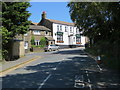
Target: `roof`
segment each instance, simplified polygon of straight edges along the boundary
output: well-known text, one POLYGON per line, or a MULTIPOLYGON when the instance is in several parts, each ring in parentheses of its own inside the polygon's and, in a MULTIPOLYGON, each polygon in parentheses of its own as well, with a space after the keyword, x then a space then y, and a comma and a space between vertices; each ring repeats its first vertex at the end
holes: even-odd
POLYGON ((30 29, 42 30, 51 31, 50 29, 44 26, 39 26, 41 25, 37 26, 39 25, 30 25, 30 29))
POLYGON ((73 26, 76 24, 72 23, 62 21, 50 19, 46 19, 49 20, 51 22, 61 24, 73 26))
POLYGON ((52 36, 44 36, 50 41, 54 41, 54 40, 52 36))
POLYGON ((32 21, 32 24, 37 25, 39 23, 33 23, 32 21))

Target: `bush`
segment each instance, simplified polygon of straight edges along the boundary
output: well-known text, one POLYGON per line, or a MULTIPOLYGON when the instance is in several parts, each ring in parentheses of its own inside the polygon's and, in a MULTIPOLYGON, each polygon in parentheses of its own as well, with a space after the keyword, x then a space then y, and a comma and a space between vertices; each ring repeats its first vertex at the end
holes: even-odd
POLYGON ((40 47, 44 47, 46 44, 46 38, 44 37, 43 36, 40 40, 40 47))
POLYGON ((35 39, 34 36, 32 36, 31 41, 31 42, 32 47, 35 43, 35 39))
POLYGON ((120 49, 119 42, 116 42, 116 41, 112 43, 109 41, 104 41, 106 40, 102 41, 102 40, 96 43, 91 47, 85 49, 85 51, 89 53, 94 56, 100 55, 101 57, 101 59, 105 65, 113 69, 115 69, 120 70, 120 54, 119 53, 120 49))

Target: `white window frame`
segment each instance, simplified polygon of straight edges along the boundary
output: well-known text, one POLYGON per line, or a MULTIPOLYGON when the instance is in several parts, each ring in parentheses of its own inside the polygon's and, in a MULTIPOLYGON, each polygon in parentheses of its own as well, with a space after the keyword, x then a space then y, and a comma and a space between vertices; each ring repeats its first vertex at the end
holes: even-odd
POLYGON ((62 31, 62 25, 60 25, 60 31, 62 31))
POLYGON ((35 40, 35 44, 36 46, 40 45, 40 40, 35 40))
POLYGON ((27 36, 28 34, 29 33, 25 33, 24 36, 27 36))
POLYGON ((71 25, 70 28, 70 33, 74 32, 73 31, 71 25))
POLYGON ((65 27, 65 32, 67 32, 68 31, 68 27, 66 25, 65 27))
POLYGON ((57 31, 61 30, 60 29, 58 24, 57 27, 57 31))
POLYGON ((34 30, 33 33, 35 35, 40 35, 40 31, 38 30, 34 30))

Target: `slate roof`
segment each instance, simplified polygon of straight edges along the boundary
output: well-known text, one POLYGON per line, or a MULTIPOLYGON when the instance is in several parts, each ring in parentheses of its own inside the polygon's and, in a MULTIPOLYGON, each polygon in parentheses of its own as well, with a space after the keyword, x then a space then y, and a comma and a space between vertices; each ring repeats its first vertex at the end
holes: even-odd
POLYGON ((51 22, 60 24, 73 26, 76 25, 74 23, 70 23, 62 21, 50 19, 46 19, 49 20, 51 22))
POLYGON ((44 26, 39 26, 41 25, 37 26, 39 25, 30 25, 30 29, 42 30, 51 31, 50 29, 44 26))

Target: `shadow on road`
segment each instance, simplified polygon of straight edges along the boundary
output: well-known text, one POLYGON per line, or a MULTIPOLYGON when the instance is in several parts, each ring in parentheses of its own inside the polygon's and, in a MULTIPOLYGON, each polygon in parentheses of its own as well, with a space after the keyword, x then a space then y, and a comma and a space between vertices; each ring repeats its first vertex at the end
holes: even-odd
MULTIPOLYGON (((106 88, 115 87, 119 88, 120 86, 119 82, 120 80, 118 74, 110 72, 110 71, 105 70, 101 72, 99 71, 95 61, 91 58, 87 57, 83 57, 75 56, 74 57, 68 58, 65 60, 60 63, 62 64, 58 64, 61 62, 44 63, 33 66, 28 66, 24 69, 30 71, 36 71, 32 73, 22 74, 20 74, 8 75, 2 78, 3 79, 2 86, 3 84, 3 88, 38 88, 40 85, 46 78, 50 73, 51 75, 52 76, 48 79, 43 87, 44 88, 74 88, 75 80, 75 76, 78 75, 78 76, 83 75, 84 77, 84 82, 88 83, 88 77, 91 81, 90 85, 91 84, 93 88, 100 88, 98 87, 106 88), (86 71, 88 72, 89 76, 87 76, 86 71)), ((64 51, 60 51, 52 54, 72 54, 76 55, 83 54, 83 51, 79 50, 68 50, 64 51)))
POLYGON ((65 54, 78 55, 86 55, 88 54, 83 51, 84 50, 79 49, 75 49, 77 50, 67 50, 55 52, 52 53, 55 54, 64 54, 65 56, 65 54))
POLYGON ((38 88, 40 85, 46 78, 49 74, 53 74, 52 75, 48 80, 45 86, 43 87, 48 88, 74 88, 74 79, 75 75, 79 73, 79 68, 76 63, 72 60, 72 57, 71 60, 68 61, 68 60, 63 61, 60 65, 57 64, 61 62, 48 63, 44 63, 33 66, 27 66, 25 69, 29 71, 36 71, 32 73, 23 74, 19 73, 21 74, 8 75, 2 78, 3 82, 2 81, 3 88, 38 88), (56 70, 54 69, 57 68, 56 70))

